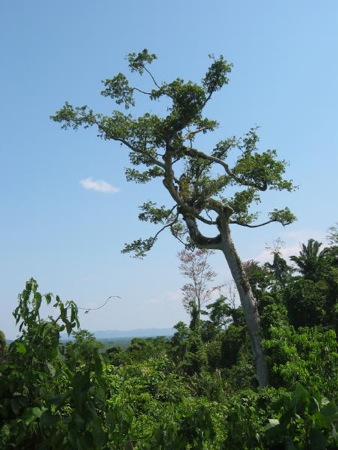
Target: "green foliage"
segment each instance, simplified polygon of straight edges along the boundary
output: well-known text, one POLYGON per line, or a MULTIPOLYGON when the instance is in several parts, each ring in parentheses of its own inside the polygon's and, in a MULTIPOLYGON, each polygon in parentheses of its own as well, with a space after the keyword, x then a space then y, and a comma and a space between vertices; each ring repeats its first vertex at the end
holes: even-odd
POLYGON ((327 247, 320 251, 321 244, 311 238, 306 245, 303 244, 299 256, 292 256, 291 260, 296 263, 297 268, 301 275, 293 278, 288 284, 285 290, 284 295, 285 303, 287 307, 290 321, 295 327, 306 326, 324 325, 337 330, 338 321, 337 308, 338 272, 338 246, 327 247))
POLYGON ((207 367, 208 361, 207 351, 201 336, 201 332, 199 324, 199 320, 197 320, 197 324, 192 328, 188 328, 183 322, 179 322, 175 327, 177 331, 172 338, 168 350, 169 354, 175 363, 178 373, 189 375, 189 376, 202 373, 207 367))
POLYGON ((276 403, 272 405, 272 409, 277 413, 277 419, 269 419, 269 423, 266 427, 266 436, 270 444, 284 444, 286 449, 294 450, 309 449, 313 450, 328 449, 335 449, 338 445, 338 408, 333 401, 329 401, 318 393, 313 395, 300 384, 296 384, 295 388, 292 394, 284 393, 276 403))
POLYGON ((0 362, 3 356, 6 352, 7 348, 7 344, 6 339, 4 334, 0 329, 0 362))
MULTIPOLYGON (((199 83, 178 78, 170 82, 158 83, 149 66, 157 58, 145 49, 138 53, 131 53, 126 57, 130 72, 147 77, 150 83, 149 90, 141 89, 131 84, 126 75, 119 73, 114 77, 103 81, 104 89, 101 94, 112 99, 127 110, 136 106, 136 93, 154 101, 161 100, 165 107, 163 116, 146 112, 139 117, 116 110, 109 116, 95 113, 86 106, 74 107, 67 102, 51 119, 62 124, 63 129, 96 126, 102 139, 118 141, 129 151, 131 167, 126 167, 126 178, 139 183, 144 183, 160 177, 173 202, 171 206, 157 207, 154 201, 143 204, 140 219, 163 226, 156 235, 147 239, 138 239, 125 247, 124 251, 133 253, 142 258, 155 243, 158 233, 168 228, 174 236, 188 244, 192 242, 199 246, 195 235, 185 222, 187 215, 193 217, 197 222, 217 226, 217 218, 227 210, 231 224, 249 226, 256 221, 259 212, 251 211, 251 206, 259 202, 261 193, 267 190, 294 190, 293 182, 283 179, 287 163, 283 160, 278 160, 276 150, 258 151, 259 137, 255 128, 251 129, 241 138, 230 137, 221 141, 208 152, 199 151, 194 145, 199 135, 213 131, 219 125, 216 121, 203 117, 204 109, 214 94, 228 84, 232 66, 222 56, 216 57, 210 54, 211 64, 199 83)), ((296 219, 288 209, 273 209, 267 223, 276 221, 286 225, 296 219)))
POLYGON ((215 449, 219 448, 224 434, 223 423, 224 415, 222 406, 202 396, 197 396, 196 377, 190 387, 180 376, 172 372, 170 361, 165 358, 118 367, 109 366, 106 374, 110 388, 109 408, 113 411, 114 421, 111 438, 117 448, 129 448, 128 445, 138 449, 182 449, 196 448, 215 449))
POLYGON ((338 222, 333 226, 329 227, 328 232, 327 238, 328 238, 330 245, 338 245, 338 222))
POLYGON ((245 343, 247 338, 246 333, 245 327, 232 324, 226 330, 223 334, 221 351, 222 353, 222 361, 225 367, 229 368, 234 365, 237 361, 239 357, 240 351, 245 343))
POLYGON ((257 299, 262 322, 263 342, 267 357, 271 380, 269 388, 257 389, 257 381, 242 309, 221 297, 206 307, 199 318, 196 307, 192 309, 190 326, 179 321, 173 338, 133 338, 126 350, 116 345, 106 350, 88 331, 80 330, 75 302, 62 302, 58 296, 42 295, 35 280, 28 280, 13 314, 20 331, 20 336, 7 347, 4 334, 0 332, 0 448, 5 450, 16 449, 82 449, 104 449, 226 450, 236 448, 251 450, 295 449, 300 450, 335 450, 338 446, 338 410, 337 406, 338 378, 338 358, 334 311, 337 306, 337 246, 322 249, 311 239, 292 260, 297 266, 297 270, 289 265, 277 251, 273 252, 273 262, 262 265, 249 260, 245 269, 257 299), (61 346, 60 335, 65 332, 72 335, 73 339, 61 346), (49 307, 53 313, 43 318, 41 311, 49 307))
POLYGON ((142 75, 144 70, 148 70, 146 68, 146 64, 150 64, 157 58, 155 54, 149 54, 146 48, 143 51, 137 54, 136 53, 132 53, 128 54, 127 59, 129 63, 130 70, 133 71, 131 72, 136 71, 142 75))
POLYGON ((225 420, 226 436, 221 449, 232 449, 239 448, 245 450, 259 450, 264 448, 261 441, 261 436, 263 429, 264 417, 267 411, 263 411, 258 402, 259 396, 255 392, 243 390, 240 394, 236 394, 230 397, 226 403, 226 413, 225 420))
POLYGON ((199 330, 194 330, 190 335, 186 343, 186 349, 184 357, 180 364, 180 368, 184 371, 183 372, 189 375, 200 374, 206 369, 207 365, 207 353, 200 334, 199 330))
POLYGON ((337 392, 338 386, 338 355, 337 350, 336 335, 333 330, 326 331, 319 328, 300 328, 296 332, 292 326, 285 326, 283 327, 271 327, 270 334, 270 339, 266 339, 263 343, 267 350, 270 367, 272 374, 271 378, 274 386, 284 386, 290 389, 298 382, 313 389, 317 389, 324 394, 332 396, 337 392))
POLYGON ((59 342, 61 332, 65 331, 69 334, 79 325, 76 306, 74 302, 63 303, 58 296, 54 298, 51 294, 41 295, 38 291, 38 285, 34 279, 30 279, 19 298, 19 304, 13 313, 22 335, 11 343, 0 367, 0 441, 2 449, 48 449, 103 449, 106 441, 104 414, 105 408, 105 387, 102 376, 103 363, 99 350, 92 337, 83 332, 76 333, 76 341, 62 348, 59 342), (47 320, 40 317, 40 310, 44 301, 48 306, 53 300, 56 318, 49 316, 47 320))

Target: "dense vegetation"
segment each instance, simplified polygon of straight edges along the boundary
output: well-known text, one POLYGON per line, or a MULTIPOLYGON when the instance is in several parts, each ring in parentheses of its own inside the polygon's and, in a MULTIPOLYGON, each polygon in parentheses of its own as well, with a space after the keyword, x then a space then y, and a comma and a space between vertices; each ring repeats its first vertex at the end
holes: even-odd
POLYGON ((242 309, 223 296, 206 304, 200 312, 194 307, 190 307, 191 320, 189 325, 181 322, 175 325, 176 332, 172 338, 133 339, 127 349, 116 346, 106 349, 88 331, 80 330, 75 302, 64 302, 57 296, 39 294, 37 283, 32 279, 27 282, 14 313, 20 336, 8 346, 2 333, 0 337, 0 449, 70 449, 130 449, 207 450, 236 449, 338 449, 337 371, 338 367, 337 341, 338 313, 338 248, 335 234, 331 242, 325 249, 314 239, 303 245, 300 254, 292 257, 289 264, 276 249, 272 263, 259 264, 254 261, 246 262, 245 269, 258 302, 263 334, 262 340, 268 362, 269 386, 259 389, 242 309), (54 307, 54 313, 46 319, 40 316, 42 301, 54 307), (65 345, 60 344, 60 334, 65 331, 76 338, 65 345))

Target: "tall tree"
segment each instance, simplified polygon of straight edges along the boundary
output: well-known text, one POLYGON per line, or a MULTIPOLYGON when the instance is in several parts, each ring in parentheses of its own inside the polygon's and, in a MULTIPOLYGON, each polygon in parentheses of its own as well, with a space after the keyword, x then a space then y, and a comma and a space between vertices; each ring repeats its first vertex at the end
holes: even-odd
POLYGON ((155 235, 147 239, 139 239, 125 246, 124 252, 132 251, 141 258, 152 247, 161 231, 169 229, 174 236, 182 241, 200 248, 218 250, 224 253, 236 284, 245 316, 256 366, 257 378, 261 387, 267 384, 267 367, 260 337, 260 320, 254 296, 231 236, 230 226, 255 227, 278 221, 284 225, 291 223, 295 218, 288 208, 270 211, 268 220, 260 224, 256 224, 257 214, 251 210, 250 205, 260 202, 260 193, 269 190, 293 190, 292 182, 284 179, 286 161, 277 160, 276 150, 258 151, 259 136, 253 128, 242 138, 231 137, 221 141, 208 152, 197 149, 195 145, 199 136, 215 130, 219 122, 203 117, 203 112, 213 95, 229 82, 228 76, 232 66, 221 56, 217 58, 211 56, 211 64, 200 84, 178 78, 169 83, 159 83, 148 67, 157 58, 145 50, 139 53, 130 53, 127 58, 130 71, 148 76, 152 87, 147 90, 132 86, 125 75, 121 73, 110 79, 105 79, 102 95, 110 98, 127 110, 136 105, 134 94, 146 96, 151 101, 162 100, 165 110, 163 116, 146 113, 137 117, 117 109, 109 116, 95 113, 86 106, 74 107, 67 102, 51 119, 62 124, 63 129, 96 126, 100 137, 106 140, 116 141, 124 145, 129 151, 131 166, 126 169, 126 178, 139 183, 145 183, 157 178, 161 179, 172 200, 172 204, 159 206, 154 201, 148 201, 141 206, 140 220, 160 224, 161 228, 155 235), (211 228, 209 237, 202 234, 207 227, 211 228))

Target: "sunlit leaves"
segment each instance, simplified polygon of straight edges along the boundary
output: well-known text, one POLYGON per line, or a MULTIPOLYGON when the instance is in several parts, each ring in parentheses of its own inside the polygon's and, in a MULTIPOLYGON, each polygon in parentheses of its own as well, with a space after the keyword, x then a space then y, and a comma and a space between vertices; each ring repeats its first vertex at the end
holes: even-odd
POLYGON ((230 151, 238 146, 238 140, 236 137, 232 137, 225 140, 221 140, 215 147, 212 152, 212 155, 225 161, 228 156, 230 151))
POLYGON ((224 85, 228 83, 229 81, 227 74, 231 72, 232 64, 227 63, 227 62, 222 55, 217 59, 212 55, 208 55, 213 61, 206 74, 202 81, 202 84, 206 92, 210 95, 216 91, 221 89, 224 85))
POLYGON ((132 241, 134 242, 127 244, 127 242, 122 250, 122 253, 133 253, 134 258, 144 258, 149 251, 153 246, 155 242, 155 237, 151 237, 147 239, 140 239, 142 238, 132 241))
POLYGON ((50 294, 43 295, 37 291, 38 285, 34 279, 30 279, 19 298, 19 304, 13 314, 20 325, 21 334, 9 347, 6 354, 2 356, 2 363, 0 367, 0 446, 5 449, 16 448, 37 448, 63 449, 77 448, 95 450, 106 448, 107 437, 106 406, 106 398, 107 386, 103 377, 103 360, 100 351, 101 345, 87 332, 79 332, 75 338, 75 343, 71 342, 61 346, 60 333, 65 330, 70 334, 79 324, 76 304, 71 301, 63 303, 59 296, 54 297, 50 294), (48 305, 54 298, 53 306, 57 312, 56 318, 51 315, 42 320, 40 310, 45 299, 48 305))
POLYGON ((281 223, 283 226, 288 225, 295 221, 296 219, 295 215, 291 212, 289 208, 285 208, 280 210, 275 209, 269 214, 270 218, 271 221, 275 221, 281 223))
MULTIPOLYGON (((28 333, 40 325, 45 326, 49 323, 40 317, 40 310, 43 300, 48 305, 54 297, 49 293, 42 295, 37 291, 38 285, 36 281, 32 278, 26 282, 26 287, 19 296, 19 306, 14 310, 13 314, 16 320, 16 324, 19 324, 19 330, 24 334, 28 333)), ((66 330, 69 335, 74 328, 79 326, 77 305, 72 301, 68 301, 64 304, 58 295, 55 298, 54 308, 59 311, 59 315, 57 319, 54 319, 51 315, 49 318, 55 326, 60 319, 62 325, 57 325, 66 330)))
POLYGON ((278 161, 276 158, 277 154, 275 150, 268 150, 262 153, 257 152, 253 153, 253 149, 249 151, 244 151, 241 157, 238 159, 233 171, 240 179, 244 185, 247 184, 254 184, 261 190, 271 189, 286 190, 290 191, 294 189, 292 182, 284 180, 282 176, 285 171, 286 161, 278 161))
POLYGON ((260 202, 260 198, 258 193, 256 189, 252 188, 248 188, 241 191, 236 192, 233 197, 229 199, 228 204, 233 210, 232 221, 236 221, 238 224, 247 225, 251 224, 258 217, 258 213, 252 213, 249 209, 252 203, 256 203, 260 202))
MULTIPOLYGON (((66 102, 63 108, 51 118, 55 121, 61 123, 63 128, 72 128, 96 126, 100 137, 106 140, 116 141, 128 148, 131 167, 126 167, 126 180, 138 183, 146 183, 157 178, 162 178, 166 188, 176 204, 178 214, 187 222, 184 214, 189 214, 197 227, 201 222, 216 225, 216 215, 230 214, 229 223, 247 226, 259 226, 276 220, 284 225, 292 222, 296 218, 287 210, 274 210, 270 215, 270 220, 258 225, 254 224, 258 218, 258 212, 250 210, 260 201, 259 193, 268 190, 281 190, 292 191, 294 187, 292 181, 284 179, 287 162, 279 159, 275 150, 260 151, 257 128, 252 128, 241 138, 232 137, 222 140, 210 150, 198 150, 198 136, 213 130, 219 125, 217 121, 203 117, 203 112, 213 94, 230 82, 228 77, 232 67, 222 56, 216 57, 210 55, 211 63, 200 83, 177 78, 170 82, 158 82, 148 66, 157 58, 145 49, 138 53, 130 53, 127 57, 129 70, 139 75, 148 77, 149 87, 141 89, 133 85, 126 75, 121 73, 103 82, 105 88, 100 94, 110 98, 127 109, 136 106, 134 96, 135 92, 151 101, 161 101, 166 112, 162 116, 148 112, 135 117, 115 110, 109 115, 94 114, 87 106, 75 107, 66 102)), ((165 224, 175 237, 183 236, 184 232, 176 217, 171 223, 160 217, 165 208, 160 211, 154 206, 142 212, 138 218, 156 224, 165 224)), ((135 249, 138 254, 142 256, 153 246, 158 234, 152 238, 138 240, 128 246, 128 251, 135 249)))
POLYGON ((98 129, 100 133, 100 137, 106 140, 117 140, 123 142, 129 141, 130 133, 130 127, 133 123, 132 115, 126 115, 119 111, 114 111, 111 116, 103 116, 98 123, 98 129))
POLYGON ((102 116, 99 114, 94 114, 92 110, 85 105, 81 107, 74 107, 67 102, 65 104, 55 115, 51 116, 51 119, 56 122, 62 123, 61 129, 66 129, 71 128, 75 130, 80 126, 87 128, 97 123, 97 119, 102 116))
POLYGON ((142 50, 144 51, 137 53, 129 53, 126 59, 128 60, 131 72, 137 71, 140 75, 142 75, 145 68, 146 64, 151 64, 158 57, 154 54, 150 54, 147 49, 142 50))
POLYGON ((102 96, 109 97, 115 100, 117 104, 123 104, 127 110, 130 106, 135 106, 135 102, 133 97, 133 93, 134 89, 128 85, 129 83, 125 75, 120 73, 111 79, 107 79, 103 81, 105 88, 101 93, 102 96))
POLYGON ((160 168, 156 166, 148 170, 146 170, 142 172, 136 169, 132 168, 126 168, 125 173, 127 181, 133 181, 137 183, 146 183, 152 180, 157 177, 163 177, 164 173, 163 169, 160 168))
POLYGON ((173 105, 171 110, 177 113, 183 120, 185 119, 190 121, 194 116, 200 113, 205 103, 206 99, 205 93, 203 89, 198 85, 190 81, 186 82, 185 83, 182 79, 178 79, 173 82, 167 85, 165 89, 165 93, 173 100, 173 105))
POLYGON ((145 221, 150 222, 155 224, 162 223, 170 218, 170 216, 172 213, 172 209, 169 209, 164 206, 157 207, 155 202, 149 201, 140 206, 141 212, 138 217, 141 221, 145 221))

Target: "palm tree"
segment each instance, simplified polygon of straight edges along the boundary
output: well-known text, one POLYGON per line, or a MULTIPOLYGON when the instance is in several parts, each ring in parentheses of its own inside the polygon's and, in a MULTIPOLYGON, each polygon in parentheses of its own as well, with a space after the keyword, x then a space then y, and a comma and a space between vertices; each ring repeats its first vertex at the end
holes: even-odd
POLYGON ((325 257, 327 253, 327 249, 319 250, 322 244, 314 239, 309 239, 307 244, 302 244, 302 247, 299 256, 291 256, 290 259, 297 265, 298 271, 302 274, 305 279, 317 280, 322 268, 325 261, 325 257))

